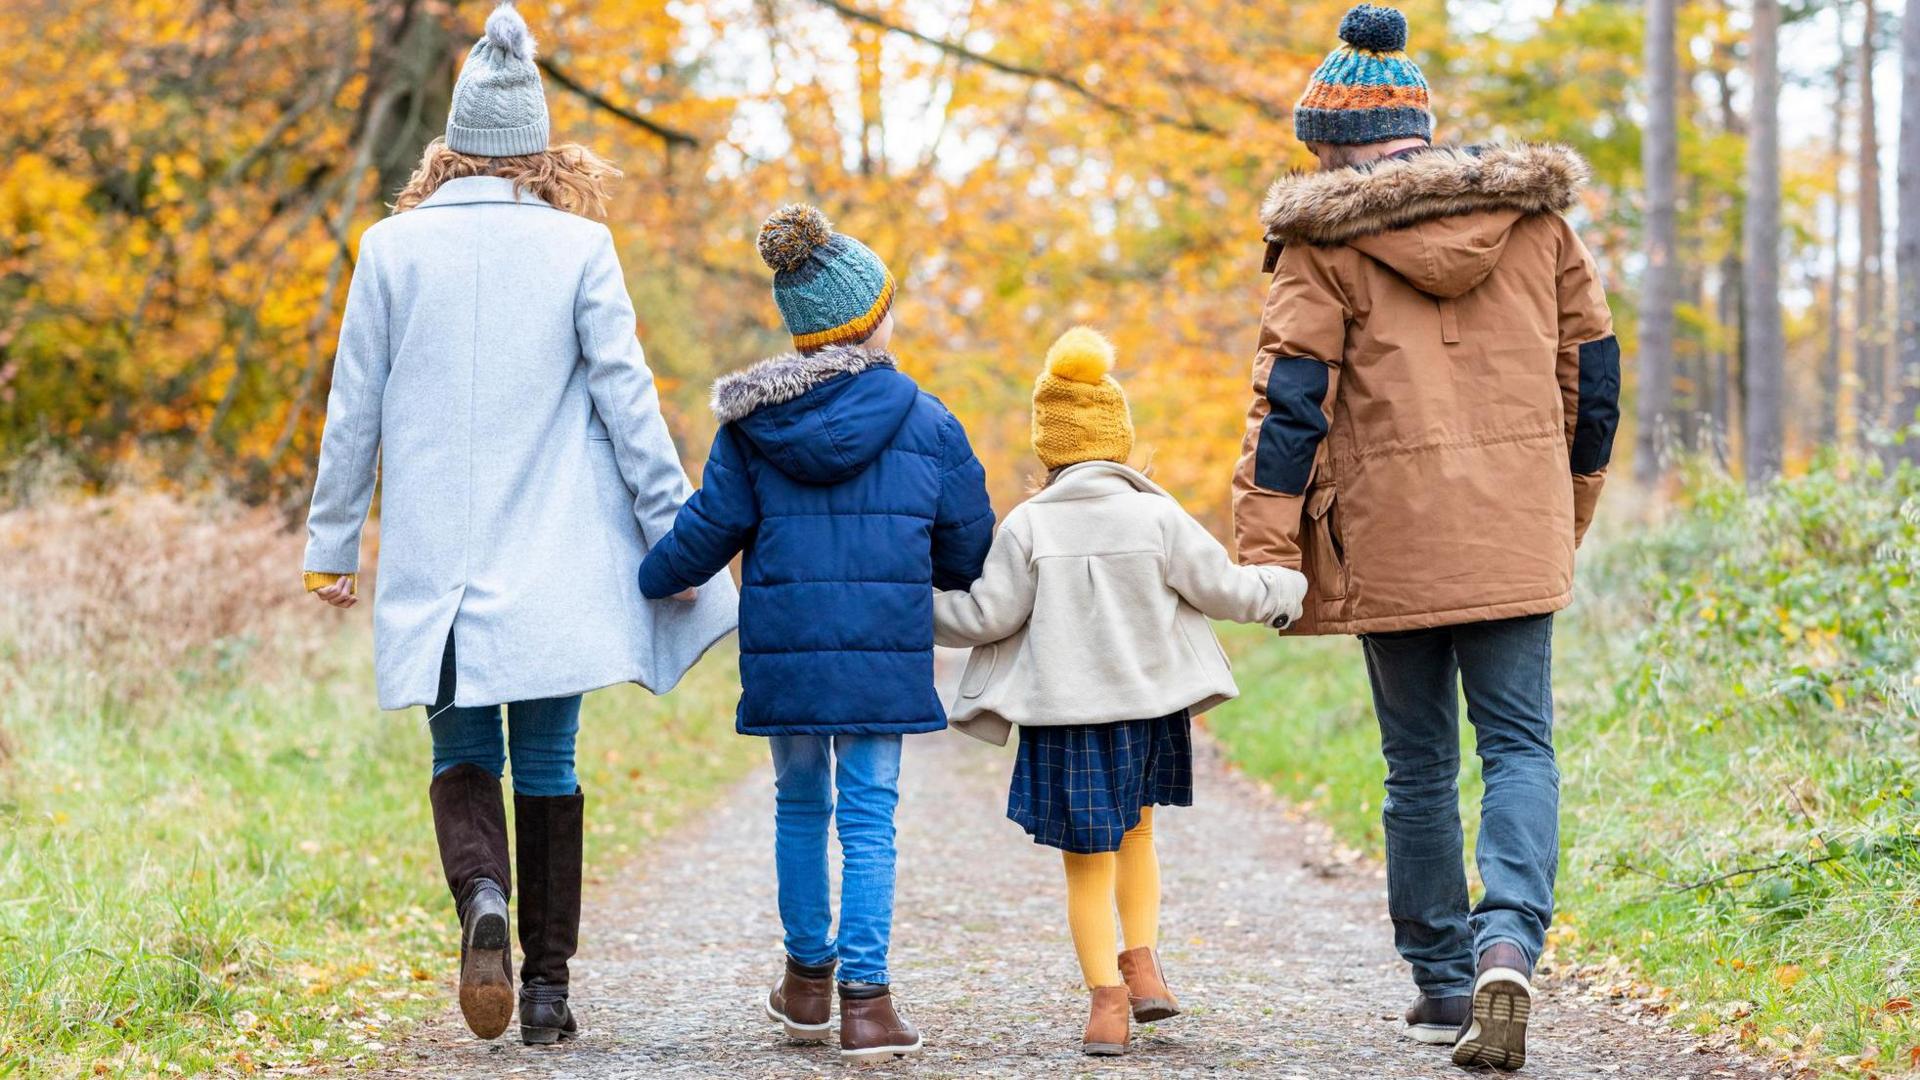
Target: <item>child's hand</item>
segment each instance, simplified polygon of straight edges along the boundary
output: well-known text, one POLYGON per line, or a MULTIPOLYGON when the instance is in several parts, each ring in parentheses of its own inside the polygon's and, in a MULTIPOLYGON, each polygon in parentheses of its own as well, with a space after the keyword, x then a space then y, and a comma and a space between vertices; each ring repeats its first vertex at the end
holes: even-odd
POLYGON ((675 602, 686 603, 692 603, 696 601, 698 593, 697 588, 690 587, 669 597, 668 599, 675 602))
POLYGON ((349 575, 342 575, 332 584, 314 591, 313 594, 330 605, 343 609, 351 608, 357 604, 359 598, 355 595, 353 578, 349 575))
POLYGON ((1273 624, 1277 629, 1285 629, 1300 619, 1303 613, 1303 601, 1308 588, 1307 579, 1300 572, 1282 567, 1267 566, 1261 568, 1264 576, 1268 578, 1269 586, 1281 601, 1281 609, 1273 624))

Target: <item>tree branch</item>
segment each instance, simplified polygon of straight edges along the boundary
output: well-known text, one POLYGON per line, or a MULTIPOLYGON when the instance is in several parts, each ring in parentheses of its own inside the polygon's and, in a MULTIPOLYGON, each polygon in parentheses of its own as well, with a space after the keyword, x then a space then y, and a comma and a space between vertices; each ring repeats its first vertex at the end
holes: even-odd
POLYGON ((629 108, 618 104, 579 82, 548 58, 541 57, 537 62, 540 68, 560 86, 578 96, 591 105, 654 135, 670 145, 696 147, 700 145, 696 137, 686 132, 662 124, 629 108))
POLYGON ((968 48, 958 43, 924 34, 837 0, 812 0, 815 4, 835 12, 848 19, 907 37, 961 60, 1007 74, 1056 86, 1109 113, 1130 119, 1143 120, 1197 134, 1222 137, 1225 133, 1218 128, 1201 120, 1177 117, 1151 110, 1141 111, 1103 95, 1072 76, 1060 72, 1031 67, 995 58, 968 48))

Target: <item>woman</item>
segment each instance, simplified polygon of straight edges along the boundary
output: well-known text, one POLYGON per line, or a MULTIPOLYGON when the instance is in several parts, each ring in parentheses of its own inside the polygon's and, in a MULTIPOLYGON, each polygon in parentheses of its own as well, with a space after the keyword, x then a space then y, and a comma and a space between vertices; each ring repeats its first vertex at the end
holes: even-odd
POLYGON ((666 534, 689 491, 634 332, 634 315, 609 231, 600 223, 613 168, 579 145, 549 146, 547 109, 526 22, 505 3, 491 14, 456 83, 445 141, 433 142, 389 217, 364 233, 344 314, 312 506, 305 565, 308 589, 339 608, 354 605, 361 533, 381 459, 384 475, 382 564, 374 617, 380 707, 428 706, 434 758, 430 797, 443 868, 461 923, 460 1004, 470 1028, 484 1039, 504 1032, 514 1006, 507 912, 511 884, 500 777, 511 753, 520 884, 521 1032, 526 1043, 551 1043, 578 1033, 566 996, 579 919, 583 799, 572 767, 581 694, 627 680, 665 693, 706 649, 735 626, 736 595, 726 574, 661 604, 643 600, 634 582, 646 550, 666 534))

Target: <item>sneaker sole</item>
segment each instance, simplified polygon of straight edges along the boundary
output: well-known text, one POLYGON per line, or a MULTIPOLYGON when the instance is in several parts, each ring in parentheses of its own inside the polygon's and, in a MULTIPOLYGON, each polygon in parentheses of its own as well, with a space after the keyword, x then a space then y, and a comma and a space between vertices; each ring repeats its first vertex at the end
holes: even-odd
POLYGON ((1428 1045, 1454 1045, 1459 1038, 1460 1030, 1458 1025, 1445 1025, 1420 1024, 1406 1026, 1406 1034, 1411 1040, 1428 1045))
POLYGON ((766 1015, 769 1020, 781 1024, 788 1038, 795 1041, 816 1043, 826 1041, 830 1035, 832 1026, 831 1021, 816 1025, 803 1025, 794 1022, 774 1008, 770 1000, 763 1003, 766 1015))
POLYGON ((474 1035, 485 1040, 492 1040, 504 1033, 512 1017, 515 995, 506 972, 509 935, 504 915, 489 913, 474 919, 459 980, 459 1002, 464 1020, 474 1035))
POLYGON ((1472 1022, 1455 1047, 1452 1057, 1454 1064, 1465 1067, 1486 1066, 1507 1070, 1516 1070, 1524 1066, 1526 1058, 1526 1031, 1531 1011, 1532 999, 1530 987, 1524 976, 1510 969, 1496 968, 1483 973, 1476 982, 1472 1004, 1472 1022))
POLYGON ((1132 1005, 1132 1016, 1135 1022, 1148 1023, 1174 1018, 1182 1014, 1182 1010, 1173 1001, 1166 999, 1143 999, 1132 1005))
POLYGON ((841 1049, 840 1054, 843 1061, 856 1062, 874 1061, 890 1057, 897 1058, 918 1054, 923 1049, 923 1040, 917 1037, 912 1044, 856 1049, 841 1049))

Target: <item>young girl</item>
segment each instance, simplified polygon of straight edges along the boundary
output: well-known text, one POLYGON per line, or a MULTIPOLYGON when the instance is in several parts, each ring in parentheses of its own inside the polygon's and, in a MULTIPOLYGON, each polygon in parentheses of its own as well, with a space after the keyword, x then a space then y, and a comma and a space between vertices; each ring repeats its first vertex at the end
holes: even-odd
POLYGON ((1133 448, 1133 428, 1124 393, 1111 376, 1113 346, 1084 326, 1069 331, 1054 344, 1034 391, 1032 437, 1036 455, 1050 471, 1044 488, 1008 515, 993 543, 982 576, 969 591, 940 592, 934 605, 938 643, 974 647, 951 719, 957 729, 1003 746, 1012 725, 1022 728, 1007 811, 1038 843, 1062 849, 1067 879, 1069 926, 1093 1003, 1082 1049, 1093 1056, 1125 1053, 1131 1017, 1146 1022, 1179 1015, 1155 954, 1160 901, 1158 865, 1152 837, 1152 806, 1192 804, 1190 716, 1237 696, 1237 687, 1207 618, 1283 626, 1299 616, 1307 582, 1283 567, 1236 567, 1223 547, 1163 490, 1125 463, 1133 448), (1116 903, 1128 949, 1119 954, 1113 921, 1116 903))
POLYGON ((387 710, 426 705, 433 749, 430 800, 443 870, 460 922, 459 1004, 473 1033, 488 1040, 504 1032, 516 1008, 507 905, 513 889, 501 775, 511 757, 519 883, 520 1033, 527 1043, 552 1043, 578 1032, 567 998, 579 923, 584 800, 574 771, 581 693, 628 680, 664 693, 735 620, 736 593, 724 573, 669 603, 645 604, 631 593, 646 546, 661 539, 690 493, 634 331, 635 317, 604 215, 606 181, 618 172, 580 145, 548 145, 548 116, 528 26, 509 5, 492 12, 456 83, 445 141, 435 140, 387 219, 365 231, 345 307, 308 526, 306 587, 337 608, 354 605, 361 535, 380 466, 384 539, 374 620, 379 705, 387 710))

